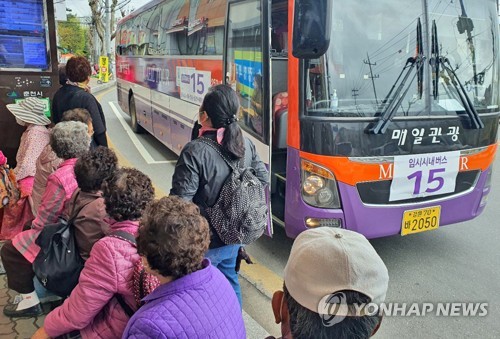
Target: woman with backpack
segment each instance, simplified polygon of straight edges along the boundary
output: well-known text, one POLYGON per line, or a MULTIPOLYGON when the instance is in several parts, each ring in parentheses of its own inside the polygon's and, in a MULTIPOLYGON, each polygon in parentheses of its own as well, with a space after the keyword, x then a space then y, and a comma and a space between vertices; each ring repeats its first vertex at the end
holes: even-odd
POLYGON ((94 244, 80 276, 78 284, 61 306, 55 309, 46 316, 43 327, 36 332, 32 338, 54 338, 72 332, 78 331, 82 338, 107 338, 112 339, 121 337, 129 319, 125 309, 117 299, 121 298, 130 308, 136 309, 136 304, 132 289, 132 277, 134 270, 134 266, 140 259, 135 246, 128 242, 113 235, 118 232, 124 232, 133 236, 137 235, 140 219, 145 208, 154 200, 154 190, 150 178, 138 170, 130 168, 121 168, 116 171, 112 178, 105 182, 103 186, 103 195, 107 213, 110 218, 109 223, 109 234, 94 244))
MULTIPOLYGON (((216 85, 206 94, 199 110, 198 122, 201 126, 197 139, 192 140, 183 148, 175 168, 172 181, 171 195, 176 195, 193 202, 200 207, 202 215, 207 216, 207 208, 213 206, 217 201, 226 179, 231 175, 232 169, 226 161, 223 156, 242 167, 254 169, 256 176, 263 185, 268 185, 268 171, 258 155, 254 144, 247 138, 243 137, 242 131, 237 122, 240 106, 238 95, 228 85, 216 85)), ((213 224, 208 217, 211 230, 211 240, 206 257, 210 259, 212 264, 216 267, 226 276, 233 288, 241 305, 241 292, 237 273, 235 269, 240 244, 234 244, 228 245, 222 241, 213 224)))

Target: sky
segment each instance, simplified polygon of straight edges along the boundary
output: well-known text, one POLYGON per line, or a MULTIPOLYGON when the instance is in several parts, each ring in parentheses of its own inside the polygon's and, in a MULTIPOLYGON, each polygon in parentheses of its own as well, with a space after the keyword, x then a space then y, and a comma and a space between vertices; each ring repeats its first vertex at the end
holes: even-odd
MULTIPOLYGON (((66 8, 72 9, 72 13, 78 16, 90 16, 90 8, 87 0, 66 0, 66 8)), ((151 1, 149 0, 131 0, 129 4, 124 8, 129 9, 136 9, 151 1)), ((122 3, 127 0, 119 0, 118 3, 122 3)), ((109 0, 111 4, 111 2, 113 1, 109 0)))

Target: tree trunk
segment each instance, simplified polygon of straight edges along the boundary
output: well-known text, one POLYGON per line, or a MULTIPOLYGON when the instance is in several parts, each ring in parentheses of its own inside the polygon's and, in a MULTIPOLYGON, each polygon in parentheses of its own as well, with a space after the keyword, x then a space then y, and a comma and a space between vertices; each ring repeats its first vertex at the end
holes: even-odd
POLYGON ((102 20, 103 9, 100 5, 100 2, 97 0, 89 0, 89 4, 91 11, 91 13, 92 23, 98 36, 100 41, 101 41, 100 55, 105 55, 104 46, 104 24, 102 20))

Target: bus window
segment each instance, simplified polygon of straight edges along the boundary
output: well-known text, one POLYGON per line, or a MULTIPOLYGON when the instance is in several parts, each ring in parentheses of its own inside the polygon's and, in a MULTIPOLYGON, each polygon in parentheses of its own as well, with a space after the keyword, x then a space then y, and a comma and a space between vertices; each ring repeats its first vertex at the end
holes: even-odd
POLYGON ((146 32, 146 41, 148 46, 147 55, 156 55, 161 54, 159 48, 159 37, 160 23, 162 8, 159 6, 157 6, 150 18, 146 26, 147 27, 146 32))
POLYGON ((179 17, 180 11, 184 5, 184 1, 180 0, 176 0, 164 3, 162 6, 162 11, 160 23, 161 28, 160 37, 160 48, 164 53, 166 55, 181 55, 179 47, 179 38, 185 36, 185 31, 187 28, 185 17, 179 17))
POLYGON ((226 68, 227 72, 227 77, 226 81, 234 88, 240 97, 241 107, 239 122, 242 127, 248 132, 264 141, 265 122, 263 118, 263 96, 262 69, 261 20, 260 1, 246 1, 248 2, 236 3, 231 6, 231 12, 228 25, 227 62, 226 68))

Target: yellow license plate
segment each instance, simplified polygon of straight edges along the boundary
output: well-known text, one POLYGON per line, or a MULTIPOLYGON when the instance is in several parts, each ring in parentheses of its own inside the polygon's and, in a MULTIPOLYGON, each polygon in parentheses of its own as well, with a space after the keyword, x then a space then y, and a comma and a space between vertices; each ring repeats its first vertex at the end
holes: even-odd
POLYGON ((427 208, 412 210, 405 211, 403 215, 401 234, 403 236, 408 235, 436 229, 439 227, 441 206, 435 206, 427 208))

